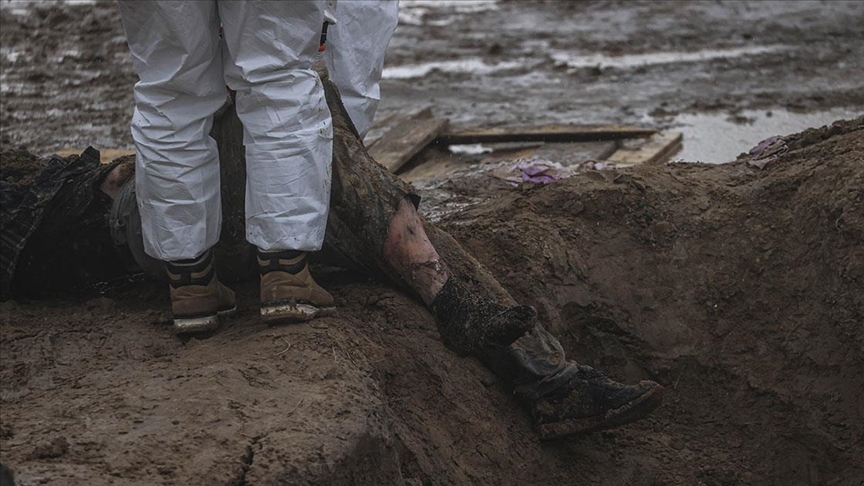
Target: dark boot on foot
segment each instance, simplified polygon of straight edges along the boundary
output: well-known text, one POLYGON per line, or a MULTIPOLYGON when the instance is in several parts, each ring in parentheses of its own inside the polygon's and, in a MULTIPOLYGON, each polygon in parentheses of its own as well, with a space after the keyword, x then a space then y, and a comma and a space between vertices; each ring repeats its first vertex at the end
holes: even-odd
POLYGON ((578 365, 579 371, 564 386, 537 399, 531 406, 532 411, 541 439, 548 440, 579 434, 584 434, 620 426, 644 418, 662 403, 663 387, 654 381, 642 381, 635 385, 628 386, 611 380, 604 374, 588 366, 578 365))
POLYGON ((445 284, 430 304, 430 308, 435 316, 443 342, 448 348, 462 355, 480 356, 493 350, 506 347, 534 327, 536 314, 530 306, 522 305, 507 307, 476 296, 464 288, 451 277, 445 284))
POLYGON ((331 314, 335 309, 334 298, 315 282, 309 271, 305 251, 287 250, 279 252, 258 252, 258 260, 261 277, 261 314, 264 321, 273 324, 283 322, 300 322, 331 314))
POLYGON ((234 293, 218 281, 214 267, 212 253, 208 251, 196 259, 171 262, 165 262, 170 288, 174 331, 179 334, 207 332, 215 330, 219 326, 218 316, 232 313, 236 310, 234 293))

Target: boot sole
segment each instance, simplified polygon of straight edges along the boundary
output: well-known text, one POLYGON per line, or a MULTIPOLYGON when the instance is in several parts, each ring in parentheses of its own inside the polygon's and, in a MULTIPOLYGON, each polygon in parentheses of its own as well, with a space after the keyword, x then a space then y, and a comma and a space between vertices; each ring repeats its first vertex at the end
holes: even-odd
POLYGON ((288 304, 271 305, 262 307, 260 312, 264 323, 270 324, 305 322, 316 318, 330 315, 335 311, 335 307, 318 307, 308 304, 299 303, 301 304, 288 303, 288 304))
POLYGON ((598 431, 613 428, 640 420, 658 407, 662 402, 664 388, 659 385, 643 395, 619 408, 608 411, 604 414, 580 419, 571 419, 558 422, 538 425, 538 430, 541 440, 552 440, 579 434, 587 434, 598 431))
POLYGON ((219 326, 219 317, 226 316, 234 314, 236 310, 236 306, 226 310, 218 311, 216 315, 192 318, 182 318, 173 320, 173 330, 175 334, 189 334, 209 332, 216 330, 219 326))

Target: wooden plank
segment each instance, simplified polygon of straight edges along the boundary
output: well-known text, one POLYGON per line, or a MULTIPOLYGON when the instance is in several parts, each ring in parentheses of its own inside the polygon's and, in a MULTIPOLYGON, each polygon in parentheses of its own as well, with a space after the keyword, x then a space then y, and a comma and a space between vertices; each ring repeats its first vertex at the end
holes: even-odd
POLYGON ((368 150, 376 144, 386 132, 390 130, 392 127, 389 123, 398 116, 398 113, 391 113, 391 114, 377 118, 365 136, 363 140, 364 145, 368 150))
POLYGON ((438 142, 449 145, 460 144, 510 142, 589 142, 648 137, 656 133, 654 129, 632 126, 610 125, 588 125, 555 124, 542 126, 500 127, 470 129, 445 133, 438 138, 438 142))
POLYGON ((392 129, 411 119, 428 119, 432 118, 432 104, 425 104, 408 110, 390 114, 376 119, 364 138, 364 144, 367 150, 371 149, 384 135, 392 129))
POLYGON ((370 155, 379 163, 385 167, 391 172, 395 172, 422 150, 445 130, 449 123, 448 119, 415 119, 407 120, 389 130, 369 151, 370 155))
POLYGON ((683 137, 682 133, 678 132, 663 132, 650 137, 646 143, 634 148, 620 148, 606 159, 607 162, 613 163, 618 167, 627 167, 647 163, 654 163, 663 160, 671 155, 680 148, 683 137))
POLYGON ((600 142, 558 143, 553 143, 545 144, 533 152, 532 157, 554 161, 566 167, 580 164, 587 160, 603 160, 607 158, 619 148, 619 141, 602 141, 600 142))

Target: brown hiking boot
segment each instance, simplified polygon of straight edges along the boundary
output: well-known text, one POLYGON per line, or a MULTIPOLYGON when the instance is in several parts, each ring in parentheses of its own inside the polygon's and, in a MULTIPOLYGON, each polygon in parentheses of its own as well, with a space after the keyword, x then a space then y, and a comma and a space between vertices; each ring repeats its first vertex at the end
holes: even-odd
POLYGON ((531 408, 541 439, 546 440, 555 439, 571 435, 584 434, 619 426, 642 419, 662 403, 663 387, 654 381, 642 381, 636 385, 628 386, 611 380, 604 374, 588 366, 578 365, 579 371, 567 384, 535 401, 531 408))
POLYGON ((218 326, 218 316, 230 314, 236 310, 234 293, 218 281, 213 264, 212 253, 208 252, 196 259, 171 262, 165 262, 169 279, 174 331, 179 334, 205 332, 215 330, 218 326))
POLYGON ((261 274, 261 316, 266 323, 295 322, 307 321, 317 317, 331 314, 335 308, 333 297, 314 281, 309 271, 305 251, 287 250, 278 252, 266 253, 259 251, 258 256, 259 269, 261 274))

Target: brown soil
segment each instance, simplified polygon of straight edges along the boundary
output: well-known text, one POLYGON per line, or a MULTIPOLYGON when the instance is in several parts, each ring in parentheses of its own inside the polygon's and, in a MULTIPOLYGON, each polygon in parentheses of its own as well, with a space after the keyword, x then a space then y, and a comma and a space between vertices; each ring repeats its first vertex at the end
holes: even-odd
POLYGON ((789 151, 760 170, 742 161, 722 166, 680 164, 598 172, 547 185, 493 190, 496 197, 444 218, 443 226, 486 265, 519 300, 534 306, 571 355, 628 382, 651 377, 667 386, 667 402, 645 422, 592 436, 553 443, 539 443, 525 414, 492 374, 474 359, 457 357, 442 346, 432 317, 418 302, 381 283, 339 270, 320 270, 322 283, 338 297, 339 313, 307 325, 269 328, 258 321, 255 284, 238 288, 240 314, 211 338, 178 341, 166 324, 167 297, 162 287, 144 283, 113 291, 108 297, 2 303, 0 390, 0 459, 14 470, 21 484, 666 484, 860 484, 864 477, 864 204, 864 118, 788 138, 789 151))
POLYGON ((3 173, 5 178, 4 181, 10 183, 18 185, 24 185, 31 184, 44 167, 44 163, 36 156, 25 150, 7 150, 2 152, 2 156, 0 156, 0 169, 3 173))

